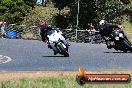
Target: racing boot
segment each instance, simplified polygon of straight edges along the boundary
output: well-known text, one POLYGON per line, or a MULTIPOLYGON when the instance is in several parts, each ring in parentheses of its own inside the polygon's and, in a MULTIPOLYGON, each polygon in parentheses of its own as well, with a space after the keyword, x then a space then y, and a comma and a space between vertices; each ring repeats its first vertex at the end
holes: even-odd
POLYGON ((112 41, 107 41, 106 44, 108 49, 114 48, 114 45, 112 41))
POLYGON ((48 48, 52 49, 52 46, 50 45, 48 45, 48 48))
POLYGON ((54 51, 54 55, 55 55, 59 52, 54 51))

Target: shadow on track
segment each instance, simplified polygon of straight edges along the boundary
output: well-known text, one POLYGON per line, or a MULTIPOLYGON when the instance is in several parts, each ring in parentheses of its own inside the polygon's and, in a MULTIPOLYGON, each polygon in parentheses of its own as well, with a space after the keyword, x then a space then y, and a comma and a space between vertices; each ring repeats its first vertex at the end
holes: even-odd
POLYGON ((45 57, 65 57, 63 56, 42 56, 45 57))
MULTIPOLYGON (((125 53, 123 52, 103 52, 106 53, 125 53)), ((128 53, 132 53, 132 52, 126 52, 128 53)))

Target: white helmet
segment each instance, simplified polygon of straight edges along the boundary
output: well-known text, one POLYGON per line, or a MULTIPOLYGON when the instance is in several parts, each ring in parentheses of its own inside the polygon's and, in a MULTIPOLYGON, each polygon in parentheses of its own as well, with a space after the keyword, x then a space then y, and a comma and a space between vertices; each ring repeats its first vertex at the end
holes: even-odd
POLYGON ((105 20, 101 20, 99 23, 100 26, 105 24, 107 22, 105 20))

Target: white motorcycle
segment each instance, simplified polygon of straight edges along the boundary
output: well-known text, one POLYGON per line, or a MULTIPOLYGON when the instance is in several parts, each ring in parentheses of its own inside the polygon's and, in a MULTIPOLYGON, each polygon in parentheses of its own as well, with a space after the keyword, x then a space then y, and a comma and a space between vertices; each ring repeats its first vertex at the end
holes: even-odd
POLYGON ((48 40, 48 44, 50 45, 50 49, 53 49, 53 51, 65 56, 65 57, 69 57, 68 49, 68 45, 64 42, 66 41, 64 37, 62 36, 62 32, 55 30, 48 30, 47 34, 48 40))

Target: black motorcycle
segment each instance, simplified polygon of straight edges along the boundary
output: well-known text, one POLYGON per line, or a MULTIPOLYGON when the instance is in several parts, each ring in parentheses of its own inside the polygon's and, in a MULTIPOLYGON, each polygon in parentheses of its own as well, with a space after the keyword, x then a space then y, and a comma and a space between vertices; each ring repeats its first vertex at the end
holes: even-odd
POLYGON ((116 50, 120 50, 124 52, 124 53, 128 53, 126 52, 128 51, 132 52, 132 48, 131 43, 127 38, 123 31, 119 28, 117 27, 118 28, 114 28, 114 29, 110 35, 109 37, 105 37, 106 43, 108 49, 114 48, 116 50))

